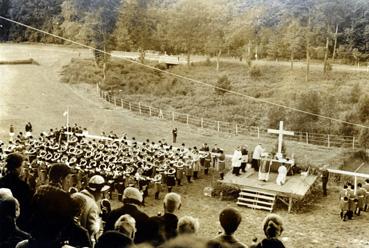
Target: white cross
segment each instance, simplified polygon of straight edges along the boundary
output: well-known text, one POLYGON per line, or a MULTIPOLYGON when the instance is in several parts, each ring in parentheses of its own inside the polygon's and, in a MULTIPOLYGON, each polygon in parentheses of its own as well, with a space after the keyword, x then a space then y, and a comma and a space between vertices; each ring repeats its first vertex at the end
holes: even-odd
POLYGON ((283 135, 289 135, 293 136, 294 134, 295 133, 291 131, 287 131, 283 130, 283 121, 280 121, 279 129, 278 130, 274 129, 268 129, 267 132, 269 133, 278 134, 278 150, 277 154, 276 154, 278 158, 282 158, 282 149, 283 135))

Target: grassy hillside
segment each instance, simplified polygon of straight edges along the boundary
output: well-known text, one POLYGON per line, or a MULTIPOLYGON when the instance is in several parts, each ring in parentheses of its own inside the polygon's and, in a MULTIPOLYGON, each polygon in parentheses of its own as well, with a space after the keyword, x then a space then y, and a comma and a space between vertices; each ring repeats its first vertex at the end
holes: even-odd
MULTIPOLYGON (((342 135, 342 128, 340 124, 296 113, 268 105, 243 97, 227 93, 223 97, 215 94, 214 88, 176 78, 132 64, 116 60, 109 63, 107 77, 103 84, 103 88, 112 90, 114 94, 130 101, 140 102, 159 108, 217 120, 266 127, 275 126, 279 120, 285 120, 287 126, 295 130, 314 132, 338 133, 342 135)), ((243 64, 229 63, 222 63, 219 72, 215 72, 215 65, 210 62, 197 63, 190 67, 184 66, 176 66, 168 71, 215 85, 220 77, 226 75, 231 82, 231 89, 252 97, 277 103, 336 118, 347 119, 347 115, 353 111, 349 121, 360 122, 356 112, 360 101, 369 89, 366 83, 369 77, 369 73, 363 72, 333 71, 324 76, 320 69, 313 68, 311 73, 309 82, 305 82, 305 71, 301 69, 292 70, 288 67, 279 65, 257 65, 250 68, 243 64)), ((63 82, 76 83, 80 82, 95 83, 103 78, 101 73, 92 60, 73 60, 69 65, 63 68, 63 82)), ((356 134, 351 129, 343 133, 347 135, 356 134)))

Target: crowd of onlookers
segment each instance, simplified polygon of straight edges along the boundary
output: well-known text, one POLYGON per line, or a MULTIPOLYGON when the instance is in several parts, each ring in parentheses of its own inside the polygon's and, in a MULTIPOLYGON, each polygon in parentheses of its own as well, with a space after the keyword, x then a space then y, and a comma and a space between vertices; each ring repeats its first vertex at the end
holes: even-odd
MULTIPOLYGON (((196 236, 199 229, 199 221, 191 216, 184 216, 178 219, 177 212, 181 206, 181 196, 173 192, 167 193, 163 200, 163 214, 149 217, 142 208, 143 194, 137 187, 125 187, 123 194, 123 202, 121 206, 115 209, 111 209, 111 204, 109 200, 103 198, 105 192, 110 189, 102 175, 94 175, 89 178, 87 186, 79 191, 70 190, 69 183, 70 177, 73 173, 70 166, 62 163, 56 163, 51 165, 48 171, 46 184, 38 186, 33 193, 30 187, 21 177, 24 157, 17 153, 12 153, 6 156, 5 164, 6 172, 0 180, 0 247, 15 247, 19 248, 32 247, 135 247, 249 247, 237 239, 235 234, 242 220, 241 214, 237 209, 229 207, 222 210, 219 215, 219 221, 224 232, 209 240, 205 240, 196 236)), ((283 231, 283 224, 279 215, 271 214, 265 218, 263 226, 266 237, 258 243, 250 244, 251 247, 284 247, 282 243, 278 238, 283 231)))
MULTIPOLYGON (((18 134, 7 147, 0 143, 0 165, 2 164, 0 183, 0 247, 42 247, 193 247, 285 247, 278 238, 283 230, 283 223, 278 215, 272 214, 267 216, 263 225, 265 237, 262 241, 246 245, 236 239, 243 236, 236 233, 243 217, 236 208, 226 208, 220 211, 219 219, 223 232, 209 240, 196 236, 200 226, 199 220, 192 216, 176 217, 182 202, 180 195, 171 191, 171 185, 179 185, 177 173, 182 170, 187 182, 198 178, 200 170, 205 177, 210 167, 219 167, 219 157, 210 157, 209 148, 205 145, 198 151, 186 147, 174 148, 162 143, 129 141, 111 134, 108 140, 89 142, 77 135, 65 136, 65 131, 82 134, 81 129, 69 130, 51 130, 36 139, 32 137, 29 126, 26 135, 18 134), (156 216, 149 216, 145 213, 144 198, 149 186, 154 188, 156 192, 161 192, 160 185, 166 184, 167 192, 163 199, 163 214, 156 216), (112 210, 111 192, 121 192, 120 207, 112 210), (192 170, 190 177, 186 176, 185 165, 191 165, 192 170), (144 185, 140 182, 144 179, 154 183, 154 185, 144 185), (152 180, 157 175, 162 175, 159 181, 152 180), (169 179, 174 172, 174 183, 169 179), (199 166, 199 171, 194 170, 194 166, 199 166)), ((160 199, 158 194, 155 199, 160 199)))

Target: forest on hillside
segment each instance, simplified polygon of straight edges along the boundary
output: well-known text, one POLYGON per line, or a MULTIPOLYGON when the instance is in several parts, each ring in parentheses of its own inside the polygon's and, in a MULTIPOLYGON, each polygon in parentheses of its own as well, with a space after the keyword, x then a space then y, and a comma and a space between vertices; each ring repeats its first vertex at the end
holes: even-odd
MULTIPOLYGON (((365 0, 213 0, 50 0, 0 0, 0 15, 67 38, 108 51, 112 50, 139 51, 152 50, 176 54, 206 54, 212 56, 232 55, 247 60, 262 58, 293 60, 298 59, 318 59, 324 61, 325 70, 329 70, 330 64, 335 60, 346 63, 366 62, 369 57, 369 1, 365 0)), ((0 41, 63 43, 63 41, 0 19, 0 41)))

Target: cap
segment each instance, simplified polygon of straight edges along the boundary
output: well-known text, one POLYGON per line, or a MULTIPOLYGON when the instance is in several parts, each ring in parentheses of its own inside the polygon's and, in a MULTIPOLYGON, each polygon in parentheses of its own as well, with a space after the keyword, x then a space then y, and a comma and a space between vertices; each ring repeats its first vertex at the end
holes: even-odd
POLYGON ((106 191, 110 189, 110 186, 106 185, 105 180, 102 176, 98 175, 95 175, 91 177, 88 184, 88 189, 94 192, 102 192, 106 191))
POLYGON ((143 197, 141 192, 136 188, 132 187, 128 187, 124 190, 123 195, 123 199, 128 199, 135 200, 141 203, 143 201, 143 197))

